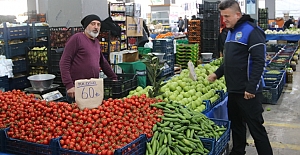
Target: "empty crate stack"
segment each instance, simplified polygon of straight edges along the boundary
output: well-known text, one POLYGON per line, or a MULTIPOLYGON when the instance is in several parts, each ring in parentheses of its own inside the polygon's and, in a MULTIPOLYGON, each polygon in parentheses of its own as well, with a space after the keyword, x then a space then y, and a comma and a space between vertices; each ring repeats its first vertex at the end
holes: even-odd
POLYGON ((183 69, 186 69, 188 65, 186 64, 190 61, 196 66, 199 54, 199 45, 197 44, 177 44, 176 47, 176 63, 180 65, 183 69))
POLYGON ((26 55, 26 50, 28 47, 29 43, 28 38, 29 40, 29 26, 27 25, 12 25, 4 23, 2 28, 0 28, 0 52, 5 55, 7 59, 12 59, 13 65, 13 71, 14 77, 9 79, 9 89, 23 89, 29 86, 30 86, 29 82, 27 79, 26 55))
POLYGON ((164 55, 162 63, 164 63, 164 68, 160 76, 169 77, 173 75, 174 75, 175 56, 174 53, 174 46, 173 39, 160 39, 156 40, 153 40, 153 53, 164 53, 164 55))
POLYGON ((190 20, 188 26, 188 40, 190 44, 198 44, 199 47, 198 48, 199 52, 201 49, 201 21, 199 20, 190 20))
POLYGON ((258 25, 264 30, 268 29, 268 8, 259 8, 258 11, 258 25))
POLYGON ((219 57, 218 46, 218 36, 220 32, 220 14, 218 8, 218 6, 219 2, 210 2, 204 1, 204 10, 202 28, 202 45, 201 52, 204 53, 213 53, 213 56, 214 58, 219 57))

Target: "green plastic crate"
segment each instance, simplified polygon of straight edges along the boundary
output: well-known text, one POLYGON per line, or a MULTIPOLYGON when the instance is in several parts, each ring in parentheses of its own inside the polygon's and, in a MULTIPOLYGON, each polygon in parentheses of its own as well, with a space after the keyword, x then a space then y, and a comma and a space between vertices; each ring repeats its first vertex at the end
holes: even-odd
POLYGON ((152 49, 151 48, 139 47, 138 48, 139 55, 140 54, 144 55, 150 53, 152 49))

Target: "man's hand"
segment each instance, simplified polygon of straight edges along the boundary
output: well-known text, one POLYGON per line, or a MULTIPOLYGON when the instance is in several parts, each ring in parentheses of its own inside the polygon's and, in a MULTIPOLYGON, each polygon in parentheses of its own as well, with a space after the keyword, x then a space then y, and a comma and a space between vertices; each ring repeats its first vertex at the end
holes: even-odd
POLYGON ((67 91, 67 95, 72 98, 75 98, 75 87, 73 87, 68 90, 67 91))
POLYGON ((210 74, 207 78, 207 79, 209 82, 213 82, 217 79, 217 75, 214 73, 210 74))
POLYGON ((247 99, 251 99, 255 97, 255 94, 252 94, 245 91, 244 98, 247 99))

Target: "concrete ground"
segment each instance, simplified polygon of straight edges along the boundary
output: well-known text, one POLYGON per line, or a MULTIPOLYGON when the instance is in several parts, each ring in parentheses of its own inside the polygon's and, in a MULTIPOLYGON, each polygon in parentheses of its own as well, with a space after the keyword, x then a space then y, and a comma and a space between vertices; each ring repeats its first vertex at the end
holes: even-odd
MULTIPOLYGON (((297 64, 297 70, 293 74, 293 83, 287 84, 283 90, 283 92, 278 101, 276 105, 264 104, 265 111, 263 114, 264 117, 266 130, 267 130, 271 145, 272 146, 274 155, 300 155, 300 64, 297 64), (265 109, 269 108, 272 110, 268 111, 265 109)), ((246 155, 257 155, 256 149, 251 135, 248 134, 248 140, 249 146, 246 147, 246 155)))

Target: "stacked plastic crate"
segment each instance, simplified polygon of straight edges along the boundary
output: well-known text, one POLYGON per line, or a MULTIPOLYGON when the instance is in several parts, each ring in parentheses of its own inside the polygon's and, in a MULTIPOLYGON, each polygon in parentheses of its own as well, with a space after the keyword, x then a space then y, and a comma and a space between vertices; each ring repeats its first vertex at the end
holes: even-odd
POLYGON ((269 26, 268 21, 268 8, 259 8, 258 11, 258 25, 264 30, 268 29, 268 24, 269 26))
POLYGON ((201 52, 204 53, 213 53, 213 56, 214 58, 219 57, 218 44, 218 38, 220 31, 220 15, 218 7, 219 2, 210 2, 204 1, 204 5, 203 9, 204 14, 203 14, 202 33, 202 47, 201 52))
POLYGON ((164 53, 164 55, 162 63, 164 63, 163 71, 162 72, 160 76, 162 76, 169 77, 174 75, 175 58, 174 51, 174 40, 172 39, 157 39, 152 41, 153 43, 153 53, 164 53))
POLYGON ((186 64, 190 61, 196 66, 198 58, 199 52, 199 45, 197 44, 177 44, 176 47, 176 63, 180 65, 183 68, 181 69, 186 69, 188 65, 186 64))
POLYGON ((31 40, 31 45, 28 49, 26 54, 27 58, 28 70, 29 75, 42 74, 47 74, 48 72, 48 68, 49 64, 48 60, 49 46, 49 26, 41 23, 32 23, 30 27, 30 34, 32 41, 31 40))
POLYGON ((9 79, 9 89, 23 89, 29 86, 30 86, 29 82, 27 79, 27 74, 26 59, 25 54, 26 56, 26 49, 28 48, 29 42, 29 26, 27 25, 19 25, 3 23, 3 27, 1 28, 0 29, 0 52, 5 55, 7 59, 12 59, 13 65, 13 71, 14 77, 9 79))
MULTIPOLYGON (((199 47, 198 48, 199 52, 201 49, 201 21, 199 20, 190 20, 188 26, 188 39, 190 44, 198 44, 199 47)), ((200 51, 199 53, 201 53, 200 51)))

